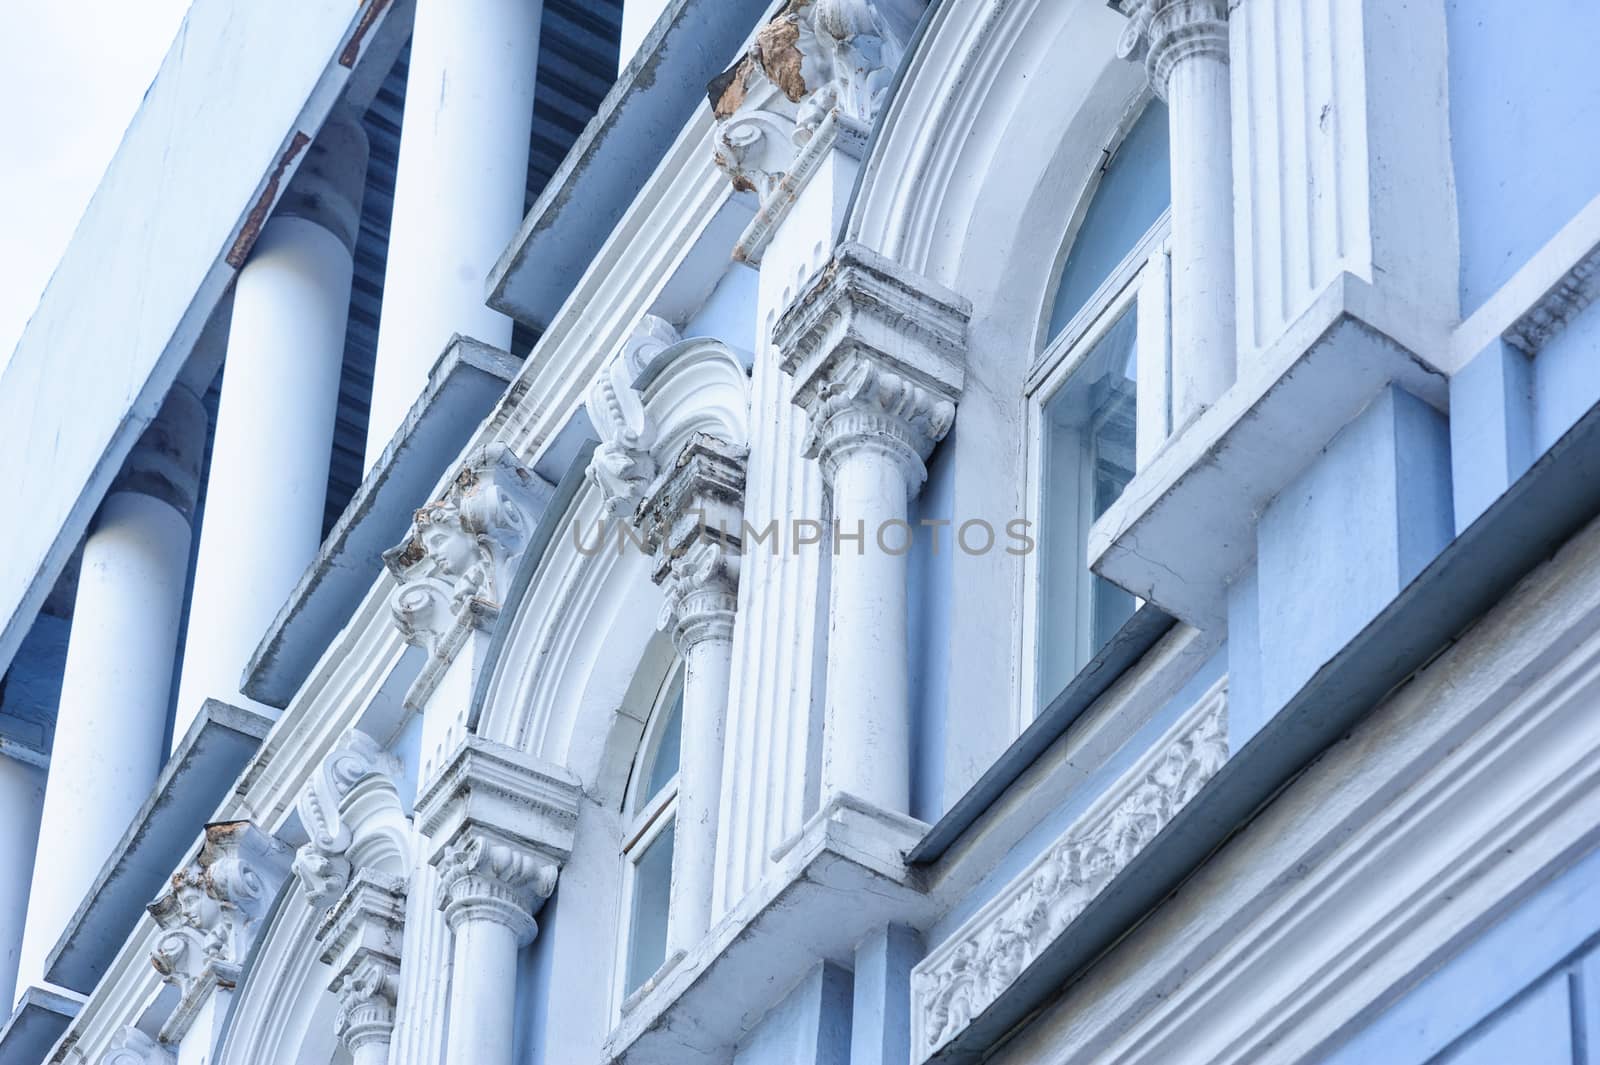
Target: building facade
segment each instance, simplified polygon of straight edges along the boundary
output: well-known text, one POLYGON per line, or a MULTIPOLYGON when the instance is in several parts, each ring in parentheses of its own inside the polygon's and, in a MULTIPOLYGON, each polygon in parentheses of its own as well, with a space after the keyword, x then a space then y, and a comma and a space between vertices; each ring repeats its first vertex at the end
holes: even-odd
POLYGON ((197 0, 0 382, 0 451, 21 520, 0 591, 0 985, 15 985, 2 1065, 910 1065, 969 1062, 1583 1065, 1600 1045, 1600 256, 1600 89, 1588 70, 1600 9, 1564 0, 374 0, 263 5, 197 0))

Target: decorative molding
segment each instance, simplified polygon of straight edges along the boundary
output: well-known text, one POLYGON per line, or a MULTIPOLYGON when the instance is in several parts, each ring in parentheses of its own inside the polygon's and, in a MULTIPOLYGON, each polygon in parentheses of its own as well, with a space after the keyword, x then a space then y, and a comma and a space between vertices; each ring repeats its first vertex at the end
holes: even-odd
POLYGON ((916 20, 906 5, 873 0, 792 0, 758 32, 743 58, 707 86, 715 122, 715 160, 739 191, 754 193, 764 204, 778 194, 781 181, 795 168, 798 150, 809 144, 831 115, 839 125, 863 132, 870 129, 884 103, 916 20))
POLYGON ((475 830, 449 845, 436 862, 440 878, 437 901, 452 931, 458 933, 466 922, 489 921, 511 928, 521 943, 531 942, 538 930, 533 916, 555 889, 559 869, 548 855, 491 833, 475 830))
POLYGON ((1012 986, 1043 951, 1067 932, 1072 922, 1132 858, 1156 836, 1227 760, 1227 680, 1225 676, 1201 697, 1195 706, 1033 863, 915 967, 912 978, 914 1062, 925 1060, 984 1012, 1012 986))
POLYGON ((506 445, 495 443, 478 448, 467 460, 443 496, 418 510, 405 541, 384 553, 384 562, 399 584, 389 599, 394 620, 406 642, 426 650, 430 659, 405 699, 408 706, 420 709, 471 632, 490 628, 498 616, 504 595, 539 514, 550 493, 550 486, 524 465, 506 445))
POLYGON ((147 908, 161 929, 150 961, 158 973, 179 991, 179 1004, 160 1032, 162 1043, 177 1043, 191 1026, 201 1005, 213 989, 233 988, 267 911, 292 864, 287 847, 246 820, 208 824, 199 858, 173 875, 170 889, 147 908))
POLYGON ((298 849, 292 868, 313 906, 322 910, 338 899, 348 885, 353 864, 349 854, 357 836, 371 821, 383 818, 399 829, 403 847, 405 818, 396 785, 400 769, 399 761, 363 731, 353 729, 345 734, 321 763, 297 800, 297 809, 310 841, 298 849))
POLYGON ((656 441, 656 428, 645 410, 636 382, 663 352, 681 339, 676 329, 665 320, 647 313, 612 357, 602 367, 590 385, 586 397, 586 409, 600 439, 587 470, 587 478, 601 490, 604 516, 612 520, 631 520, 657 470, 649 451, 656 441))
POLYGON ((819 459, 830 482, 841 458, 863 447, 880 450, 901 465, 913 495, 926 478, 925 462, 935 444, 950 430, 965 377, 965 336, 971 305, 951 291, 915 276, 859 244, 845 243, 778 321, 773 337, 783 352, 782 369, 794 377, 793 402, 808 412, 809 428, 805 445, 806 456, 819 459))
POLYGON ((1228 0, 1120 0, 1115 6, 1130 19, 1118 43, 1117 53, 1120 58, 1145 63, 1152 90, 1165 100, 1172 70, 1183 59, 1199 56, 1227 64, 1229 60, 1228 0))
POLYGON ((671 469, 662 476, 639 509, 646 545, 656 554, 652 578, 667 594, 657 627, 671 630, 677 652, 685 658, 690 647, 704 639, 732 640, 742 550, 743 502, 747 449, 700 432, 687 443, 671 469))
POLYGON ((125 1026, 113 1036, 106 1051, 99 1059, 99 1065, 174 1065, 176 1058, 173 1052, 156 1040, 139 1029, 131 1026, 125 1026))

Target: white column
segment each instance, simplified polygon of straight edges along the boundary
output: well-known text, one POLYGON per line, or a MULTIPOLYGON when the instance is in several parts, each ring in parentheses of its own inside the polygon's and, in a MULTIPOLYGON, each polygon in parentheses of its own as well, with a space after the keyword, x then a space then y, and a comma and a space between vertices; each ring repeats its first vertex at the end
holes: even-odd
POLYGON ((619 73, 627 67, 638 51, 645 38, 658 20, 667 5, 667 0, 624 0, 619 47, 618 65, 619 73))
POLYGON ((206 437, 207 415, 199 398, 180 385, 174 387, 157 418, 140 440, 100 508, 84 546, 39 832, 49 843, 46 860, 35 865, 19 975, 24 983, 43 983, 45 960, 156 780, 165 754, 163 742, 172 687, 174 659, 188 574, 192 520, 206 437))
POLYGON ((0 1009, 9 1010, 14 1001, 32 871, 34 866, 46 777, 44 769, 0 752, 0 1009))
POLYGON ((964 380, 965 327, 971 308, 965 301, 858 245, 846 244, 779 321, 774 336, 785 352, 784 368, 795 378, 794 401, 809 414, 808 455, 818 459, 832 494, 835 535, 832 569, 822 781, 824 802, 846 793, 891 813, 910 813, 910 736, 907 647, 907 503, 926 480, 926 459, 951 426, 964 380))
POLYGON ((452 334, 461 333, 502 348, 510 348, 511 320, 485 307, 485 280, 523 218, 542 3, 538 0, 417 0, 367 440, 366 463, 370 469, 402 421, 452 334))
POLYGON ((747 448, 701 433, 685 446, 641 509, 648 515, 645 536, 655 555, 653 578, 667 593, 660 623, 670 629, 676 649, 685 666, 682 714, 678 802, 668 933, 668 954, 693 948, 708 931, 712 917, 734 625, 737 606, 747 448))
POLYGON ((1131 21, 1119 51, 1127 58, 1144 58, 1153 91, 1167 101, 1170 112, 1172 218, 1172 427, 1178 429, 1216 400, 1234 382, 1236 371, 1234 220, 1227 0, 1143 0, 1130 13, 1131 21))
POLYGON ((207 697, 242 705, 240 678, 249 658, 319 548, 343 357, 355 238, 366 169, 367 143, 359 123, 329 121, 238 276, 214 443, 173 739, 178 743, 207 697))

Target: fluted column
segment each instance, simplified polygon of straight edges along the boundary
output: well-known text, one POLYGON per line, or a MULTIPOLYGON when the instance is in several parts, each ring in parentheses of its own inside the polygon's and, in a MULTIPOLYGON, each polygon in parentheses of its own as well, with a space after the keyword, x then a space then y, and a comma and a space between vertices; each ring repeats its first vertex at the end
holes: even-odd
POLYGON ((907 557, 910 539, 907 504, 926 479, 925 460, 952 425, 964 378, 965 325, 971 311, 967 302, 858 245, 846 244, 779 321, 774 335, 784 354, 784 369, 795 377, 794 401, 809 415, 806 453, 819 461, 831 493, 836 524, 831 593, 823 767, 823 801, 844 792, 893 813, 910 813, 910 735, 907 648, 907 557))
POLYGON ((1170 114, 1172 218, 1172 425, 1177 429, 1216 400, 1236 377, 1235 276, 1231 114, 1227 0, 1125 0, 1130 22, 1118 47, 1123 58, 1144 61, 1153 91, 1167 102, 1170 114))
POLYGON ((735 613, 737 605, 746 449, 702 433, 687 444, 665 478, 658 483, 643 506, 647 541, 656 553, 653 578, 667 593, 660 624, 669 630, 685 670, 677 815, 667 953, 690 949, 705 935, 711 920, 735 613))
POLYGON ((508 748, 469 734, 427 786, 417 804, 421 825, 434 847, 432 862, 439 874, 437 900, 454 938, 444 1065, 511 1065, 518 950, 537 934, 536 913, 555 888, 559 866, 570 856, 580 788, 571 774, 508 748))
POLYGON ((178 384, 133 451, 100 508, 85 543, 39 831, 47 846, 47 858, 34 867, 19 973, 23 983, 42 983, 46 958, 157 779, 162 764, 174 660, 187 581, 193 516, 207 430, 207 415, 199 398, 178 384))
POLYGON ((241 704, 240 677, 254 650, 320 545, 353 271, 353 252, 366 173, 367 142, 358 122, 337 117, 326 124, 238 275, 201 535, 174 736, 179 741, 207 697, 241 704))
POLYGON ((510 348, 512 322, 485 305, 484 287, 490 271, 514 235, 523 217, 543 0, 418 0, 415 13, 366 450, 366 465, 370 469, 402 421, 452 334, 469 335, 500 348, 510 348))

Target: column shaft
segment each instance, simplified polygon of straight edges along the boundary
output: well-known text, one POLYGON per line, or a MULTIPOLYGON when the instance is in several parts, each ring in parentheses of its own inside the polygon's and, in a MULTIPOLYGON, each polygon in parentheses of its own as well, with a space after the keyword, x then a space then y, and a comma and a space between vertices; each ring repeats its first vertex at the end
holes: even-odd
POLYGON ((20 973, 23 982, 43 983, 46 957, 151 790, 161 768, 175 656, 188 577, 192 517, 205 441, 207 415, 198 396, 178 385, 129 457, 99 511, 84 545, 39 832, 50 843, 49 860, 34 867, 20 973))
POLYGON ((246 704, 239 692, 241 675, 260 640, 318 550, 321 538, 353 270, 352 256, 366 171, 367 145, 361 126, 341 118, 326 125, 238 276, 210 471, 173 740, 179 742, 207 697, 246 704))
POLYGON ((709 637, 691 644, 685 656, 685 672, 681 754, 669 950, 689 949, 703 937, 711 922, 717 834, 732 648, 731 633, 726 637, 709 637))
POLYGON ((512 1036, 515 1026, 516 982, 519 939, 517 932, 505 924, 487 918, 471 918, 457 923, 453 951, 453 985, 450 996, 449 1019, 445 1065, 512 1065, 512 1036))
MULTIPOLYGON (((888 523, 906 521, 908 492, 905 475, 898 463, 882 450, 861 447, 839 457, 832 479, 834 513, 842 534, 864 533, 864 543, 843 539, 833 557, 831 622, 828 646, 828 682, 823 773, 823 795, 845 791, 891 812, 908 813, 910 802, 910 747, 907 660, 907 572, 905 555, 881 550, 876 533, 888 523)), ((897 532, 885 533, 892 545, 898 545, 897 532)))
POLYGON ((1168 79, 1167 97, 1170 109, 1172 189, 1172 261, 1173 427, 1179 427, 1222 395, 1235 379, 1235 278, 1229 70, 1225 57, 1201 52, 1177 61, 1168 79))
POLYGON ((511 320, 485 307, 485 280, 523 218, 542 3, 538 0, 419 0, 416 9, 367 441, 366 464, 370 468, 398 428, 451 335, 458 332, 503 348, 510 347, 511 320))
POLYGON ((46 778, 44 770, 0 754, 0 1007, 9 1010, 14 1001, 31 877, 34 866, 46 778))

